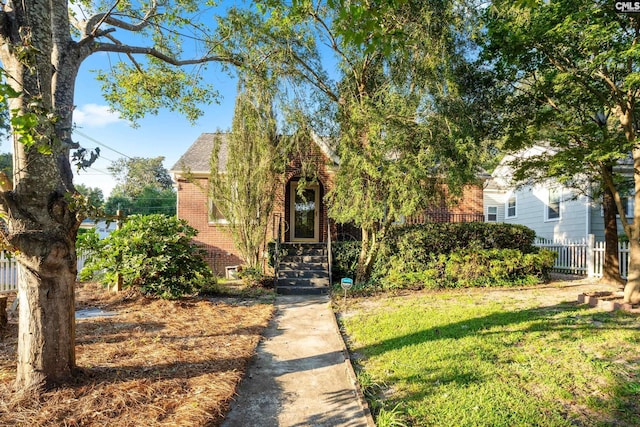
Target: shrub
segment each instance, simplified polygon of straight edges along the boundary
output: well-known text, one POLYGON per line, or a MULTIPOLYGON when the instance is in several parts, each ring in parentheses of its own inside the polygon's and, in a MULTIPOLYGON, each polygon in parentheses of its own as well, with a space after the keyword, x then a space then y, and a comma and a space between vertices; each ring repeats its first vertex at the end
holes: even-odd
POLYGON ((393 268, 381 281, 385 289, 414 288, 476 287, 481 286, 505 286, 534 284, 546 279, 554 264, 556 255, 553 251, 542 250, 537 253, 531 253, 523 254, 520 250, 510 249, 466 249, 447 254, 431 254, 423 269, 412 271, 402 271, 398 268, 393 268))
POLYGON ((534 253, 538 250, 533 244, 535 237, 535 232, 527 227, 520 225, 497 223, 476 223, 435 223, 411 225, 391 228, 385 237, 374 268, 373 276, 379 278, 384 277, 392 270, 396 269, 400 272, 413 272, 425 270, 432 259, 432 255, 447 254, 466 249, 480 250, 485 249, 513 249, 525 254, 534 253))
POLYGON ((197 235, 197 230, 187 225, 186 221, 157 214, 145 216, 135 215, 130 217, 121 229, 115 231, 99 242, 95 254, 87 263, 80 278, 91 277, 94 272, 102 272, 101 283, 112 284, 116 282, 118 273, 122 275, 124 287, 137 287, 141 292, 165 298, 175 298, 198 291, 202 286, 214 280, 213 274, 204 259, 205 251, 192 243, 192 238, 197 235))
POLYGON ((344 277, 355 277, 357 263, 361 247, 361 243, 358 241, 341 241, 332 243, 332 275, 336 281, 344 277))

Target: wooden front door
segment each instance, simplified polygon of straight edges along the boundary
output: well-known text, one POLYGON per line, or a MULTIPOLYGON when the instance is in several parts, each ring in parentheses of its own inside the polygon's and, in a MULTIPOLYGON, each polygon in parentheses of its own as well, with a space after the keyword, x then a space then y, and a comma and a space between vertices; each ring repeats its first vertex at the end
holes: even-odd
POLYGON ((297 192, 298 182, 291 182, 290 189, 290 221, 291 241, 306 242, 319 242, 319 222, 320 196, 319 185, 306 186, 304 190, 300 193, 297 192))

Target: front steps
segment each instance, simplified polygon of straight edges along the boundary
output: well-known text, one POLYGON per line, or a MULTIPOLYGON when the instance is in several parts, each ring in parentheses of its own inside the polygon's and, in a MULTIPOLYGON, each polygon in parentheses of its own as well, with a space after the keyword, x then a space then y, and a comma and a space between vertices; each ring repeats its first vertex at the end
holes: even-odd
POLYGON ((280 247, 283 254, 280 261, 278 274, 277 287, 278 294, 293 295, 316 294, 327 294, 330 286, 329 281, 327 247, 325 243, 283 243, 280 247))

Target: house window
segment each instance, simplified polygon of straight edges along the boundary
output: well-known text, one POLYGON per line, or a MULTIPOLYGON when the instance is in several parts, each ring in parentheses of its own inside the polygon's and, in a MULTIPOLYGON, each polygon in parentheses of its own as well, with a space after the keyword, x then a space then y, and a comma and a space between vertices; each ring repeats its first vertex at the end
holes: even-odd
POLYGON ((559 220, 561 215, 561 198, 562 192, 560 188, 551 188, 548 192, 548 200, 546 208, 546 220, 559 220))
POLYGON ((209 200, 209 206, 208 210, 209 220, 210 223, 219 224, 228 224, 227 220, 212 200, 209 200))
MULTIPOLYGON (((634 208, 635 204, 633 192, 632 190, 630 195, 625 196, 621 196, 621 202, 626 218, 634 218, 634 208)), ((600 216, 604 217, 604 202, 602 196, 600 199, 600 216)), ((616 206, 614 204, 614 209, 618 218, 620 216, 616 206)))
POLYGON ((487 209, 486 218, 486 222, 497 222, 498 216, 498 207, 496 206, 488 206, 487 209))
POLYGON ((511 195, 508 199, 506 205, 506 217, 508 218, 512 218, 516 217, 517 213, 517 200, 515 195, 511 195))
POLYGON ((628 218, 633 218, 634 216, 634 197, 633 195, 629 195, 621 198, 622 205, 624 209, 625 216, 628 218))

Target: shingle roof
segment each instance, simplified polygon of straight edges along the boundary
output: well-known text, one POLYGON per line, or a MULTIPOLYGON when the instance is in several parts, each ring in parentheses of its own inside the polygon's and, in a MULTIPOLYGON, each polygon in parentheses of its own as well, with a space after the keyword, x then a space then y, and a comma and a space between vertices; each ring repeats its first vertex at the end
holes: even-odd
POLYGON ((216 138, 219 138, 221 143, 218 160, 219 171, 224 171, 226 166, 227 158, 227 134, 223 133, 203 133, 193 143, 170 170, 175 173, 190 172, 195 174, 202 173, 210 173, 210 163, 211 153, 213 149, 216 138))

